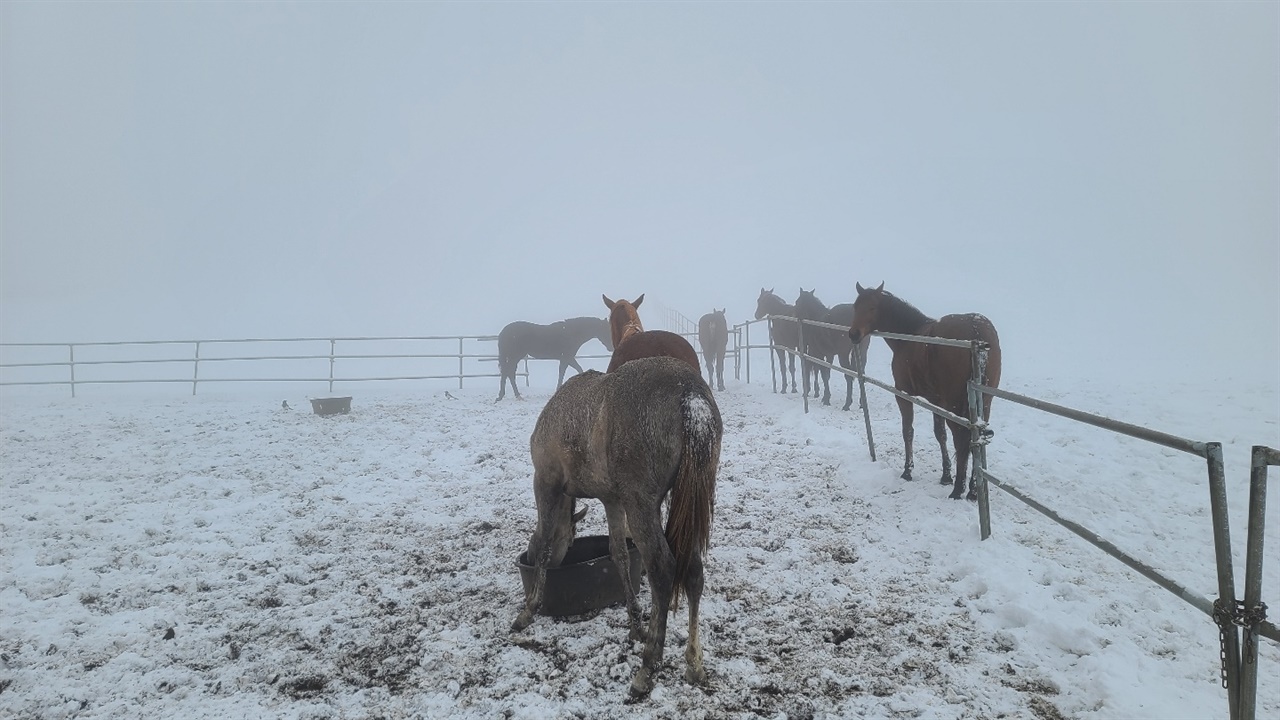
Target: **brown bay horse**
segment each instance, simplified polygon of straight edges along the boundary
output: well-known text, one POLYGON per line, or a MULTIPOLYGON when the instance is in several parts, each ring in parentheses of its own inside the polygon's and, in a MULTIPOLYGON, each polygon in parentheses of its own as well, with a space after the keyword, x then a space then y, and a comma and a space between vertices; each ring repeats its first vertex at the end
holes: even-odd
POLYGON ((612 372, 631 360, 646 357, 670 357, 685 361, 700 373, 701 369, 696 353, 688 340, 678 334, 661 330, 645 331, 639 318, 637 309, 643 301, 645 295, 641 294, 635 301, 620 300, 614 301, 602 295, 605 304, 610 310, 609 322, 614 346, 614 350, 607 372, 612 372))
MULTIPOLYGON (((802 330, 806 354, 822 359, 829 364, 838 358, 841 367, 862 373, 865 369, 866 355, 870 340, 870 336, 864 337, 858 344, 853 343, 846 331, 806 325, 802 330)), ((849 327, 853 317, 853 303, 843 303, 828 309, 816 296, 815 291, 801 291, 795 305, 796 316, 802 319, 849 327)), ((802 360, 802 375, 805 393, 809 392, 811 375, 814 393, 813 397, 817 397, 817 377, 822 376, 824 388, 822 405, 830 405, 831 393, 829 387, 830 369, 802 360)), ((854 378, 849 375, 844 375, 846 383, 846 401, 842 409, 847 411, 852 407, 854 378)))
MULTIPOLYGON (((992 323, 982 314, 956 314, 933 319, 905 301, 884 290, 882 282, 877 289, 865 289, 856 284, 858 294, 848 335, 852 341, 859 342, 872 332, 886 332, 963 340, 978 340, 989 345, 985 371, 985 385, 998 388, 1001 374, 1001 353, 998 335, 992 323)), ((895 388, 919 397, 962 417, 969 418, 968 382, 971 376, 970 350, 884 338, 893 353, 892 370, 895 388)), ((956 471, 951 499, 965 496, 967 467, 970 451, 970 428, 934 415, 934 431, 943 456, 942 484, 952 484, 950 457, 946 445, 946 425, 950 425, 956 457, 956 471)), ((913 403, 898 397, 906 456, 902 478, 910 480, 913 467, 913 403)), ((992 396, 984 397, 981 418, 988 420, 992 396)), ((966 497, 976 500, 976 493, 971 486, 966 497)))
POLYGON ((725 309, 717 310, 702 316, 699 321, 698 337, 704 360, 709 386, 716 379, 716 390, 721 391, 725 389, 723 378, 724 362, 729 337, 725 309))
POLYGON ((496 401, 505 398, 506 385, 509 380, 516 399, 522 399, 516 383, 516 373, 519 362, 526 357, 560 360, 557 388, 562 385, 567 367, 572 367, 580 374, 583 370, 575 357, 581 346, 591 339, 598 339, 611 353, 614 349, 608 321, 598 317, 577 317, 546 325, 517 321, 507 324, 498 335, 498 361, 500 373, 500 391, 496 401))
POLYGON ((714 509, 715 482, 723 431, 722 417, 701 372, 672 357, 640 358, 606 374, 590 370, 567 381, 544 406, 530 440, 538 521, 529 542, 527 558, 535 568, 535 580, 512 629, 519 632, 531 623, 543 600, 547 569, 559 566, 574 538, 575 498, 598 498, 604 505, 609 533, 610 555, 622 579, 628 577, 629 559, 626 541, 629 532, 643 560, 653 604, 646 630, 635 590, 625 581, 630 639, 645 641, 641 662, 629 689, 635 699, 649 695, 662 664, 669 611, 683 590, 688 600, 688 637, 685 652, 687 682, 701 684, 707 682, 698 630, 698 610, 704 583, 704 556, 708 548, 714 509), (662 525, 662 505, 670 496, 665 531, 662 525))
MULTIPOLYGON (((775 349, 782 378, 781 392, 787 392, 787 358, 790 358, 791 392, 795 393, 797 386, 795 375, 795 355, 787 352, 787 348, 794 351, 799 347, 798 326, 796 322, 785 320, 776 320, 770 322, 770 340, 775 349)), ((758 320, 768 315, 791 317, 796 317, 796 307, 788 304, 771 290, 761 289, 754 318, 758 320)))

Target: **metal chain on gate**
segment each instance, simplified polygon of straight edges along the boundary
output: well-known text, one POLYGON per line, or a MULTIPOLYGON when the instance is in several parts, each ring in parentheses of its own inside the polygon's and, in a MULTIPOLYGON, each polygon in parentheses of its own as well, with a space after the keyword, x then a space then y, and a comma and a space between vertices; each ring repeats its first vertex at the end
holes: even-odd
POLYGON ((1246 607, 1243 600, 1236 600, 1233 607, 1228 608, 1221 598, 1213 602, 1213 619, 1219 628, 1220 644, 1221 679, 1223 689, 1227 688, 1227 667, 1226 634, 1228 625, 1244 629, 1244 660, 1252 665, 1254 661, 1254 648, 1257 626, 1267 618, 1267 606, 1264 601, 1251 608, 1246 607))

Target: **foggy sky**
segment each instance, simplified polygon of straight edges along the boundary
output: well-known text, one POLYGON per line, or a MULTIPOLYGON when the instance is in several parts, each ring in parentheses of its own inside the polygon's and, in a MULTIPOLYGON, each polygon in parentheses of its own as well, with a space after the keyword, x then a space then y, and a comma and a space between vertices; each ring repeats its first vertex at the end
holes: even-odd
POLYGON ((696 318, 724 306, 732 323, 749 318, 761 286, 793 300, 803 286, 830 304, 852 301, 855 282, 885 286, 931 315, 978 311, 994 320, 1005 346, 1005 378, 1054 372, 1280 377, 1280 3, 536 4, 7 3, 0 12, 0 339, 12 342, 496 332, 511 319, 544 322, 606 311, 599 297, 648 297, 641 316, 655 328, 659 302, 696 318))

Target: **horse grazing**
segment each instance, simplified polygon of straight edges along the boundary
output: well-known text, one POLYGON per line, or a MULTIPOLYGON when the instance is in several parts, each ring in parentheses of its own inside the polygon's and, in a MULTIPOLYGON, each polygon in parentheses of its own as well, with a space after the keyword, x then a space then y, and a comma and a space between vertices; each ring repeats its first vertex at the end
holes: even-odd
MULTIPOLYGON (((799 345, 798 334, 798 324, 790 321, 770 322, 770 339, 775 348, 782 378, 782 393, 787 392, 787 358, 790 357, 791 392, 795 392, 797 385, 795 378, 795 355, 787 353, 785 349, 798 350, 799 345)), ((768 315, 796 317, 796 309, 794 305, 787 304, 782 298, 773 293, 772 289, 766 290, 762 287, 757 302, 755 317, 758 321, 768 315)))
POLYGON ((633 698, 649 694, 663 659, 668 614, 683 588, 688 600, 688 634, 685 679, 691 683, 706 683, 698 631, 698 609, 704 583, 703 557, 708 548, 714 505, 715 482, 723 429, 720 412, 700 372, 673 358, 640 358, 604 375, 590 370, 571 379, 546 403, 530 439, 538 520, 528 546, 528 560, 536 568, 532 588, 511 630, 521 631, 531 623, 543 600, 547 568, 559 566, 574 538, 574 498, 598 498, 604 505, 608 525, 610 554, 622 579, 628 577, 629 560, 626 539, 629 532, 643 560, 652 597, 652 608, 646 633, 639 603, 630 583, 625 582, 631 641, 645 641, 641 665, 629 687, 633 698), (661 508, 670 494, 666 529, 662 528, 661 508))
POLYGON ((645 331, 639 318, 637 310, 645 297, 642 293, 635 301, 618 300, 614 301, 602 295, 605 304, 610 310, 609 322, 615 349, 606 372, 612 372, 631 360, 646 357, 670 357, 686 361, 700 373, 701 369, 696 353, 688 340, 677 334, 662 330, 645 331))
POLYGON ((716 389, 721 392, 725 389, 723 378, 724 361, 728 342, 728 328, 724 310, 715 310, 700 317, 698 339, 702 351, 710 386, 714 376, 718 377, 716 384, 716 389))
MULTIPOLYGON (((856 346, 845 331, 809 326, 802 328, 806 354, 831 363, 838 357, 841 367, 862 373, 865 368, 866 352, 871 338, 865 337, 856 346)), ((795 305, 797 318, 848 327, 853 317, 853 304, 847 303, 828 308, 816 297, 815 292, 801 289, 795 305)), ((817 397, 817 379, 820 373, 824 389, 822 405, 830 405, 831 393, 829 387, 830 368, 807 361, 802 361, 802 375, 806 396, 810 388, 810 375, 813 380, 813 397, 817 397)), ((853 376, 845 375, 846 385, 846 401, 842 409, 848 411, 853 403, 853 376)))
MULTIPOLYGON (((1001 372, 1001 354, 998 335, 992 323, 982 314, 954 314, 935 320, 905 301, 884 290, 882 282, 877 289, 865 289, 856 284, 858 294, 848 335, 856 343, 875 331, 984 342, 989 346, 985 370, 985 385, 998 388, 1001 372)), ((969 417, 968 381, 971 377, 971 353, 965 349, 885 338, 893 353, 892 368, 895 387, 903 392, 920 397, 961 417, 969 417)), ((967 465, 970 452, 970 428, 951 421, 944 421, 950 426, 956 455, 956 473, 951 498, 957 499, 965 495, 967 465)), ((906 457, 902 478, 910 480, 913 467, 913 403, 898 397, 906 457)), ((942 484, 951 484, 951 463, 946 444, 946 430, 943 417, 934 414, 934 432, 943 456, 942 484)), ((991 396, 985 395, 981 414, 983 421, 989 419, 991 396)), ((976 500, 976 492, 971 486, 966 497, 976 500)))
POLYGON ((566 368, 572 366, 579 374, 583 371, 576 359, 577 352, 584 343, 593 338, 598 339, 611 353, 614 347, 607 320, 594 317, 577 317, 546 325, 542 325, 521 321, 512 322, 505 326, 498 335, 498 359, 500 374, 500 391, 496 401, 504 399, 508 378, 517 400, 521 398, 516 382, 516 371, 519 362, 527 356, 537 359, 558 359, 560 363, 557 389, 563 384, 566 368))

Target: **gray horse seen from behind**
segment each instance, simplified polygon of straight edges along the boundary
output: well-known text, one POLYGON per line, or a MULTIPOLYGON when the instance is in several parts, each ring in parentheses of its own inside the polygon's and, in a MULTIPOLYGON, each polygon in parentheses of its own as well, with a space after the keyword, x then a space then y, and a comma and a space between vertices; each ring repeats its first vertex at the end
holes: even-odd
POLYGON ((725 389, 723 378, 724 363, 728 342, 728 328, 724 309, 717 310, 713 308, 713 312, 703 315, 699 321, 698 337, 704 360, 709 386, 715 380, 717 390, 721 391, 725 389))
POLYGON ((574 538, 574 498, 598 498, 604 505, 608 525, 610 554, 622 578, 628 577, 629 561, 626 539, 629 533, 644 561, 653 605, 646 631, 635 591, 625 582, 631 640, 645 641, 641 664, 629 687, 633 699, 648 696, 662 663, 668 614, 683 588, 688 600, 688 639, 685 653, 687 682, 706 683, 698 631, 698 610, 704 582, 703 557, 708 548, 714 504, 715 482, 723 430, 722 419, 709 387, 687 362, 668 357, 637 358, 606 374, 590 370, 571 379, 546 403, 530 440, 538 520, 526 554, 536 574, 525 604, 511 628, 520 632, 531 623, 543 600, 547 568, 559 566, 574 538), (666 529, 662 529, 662 505, 670 495, 666 529))

